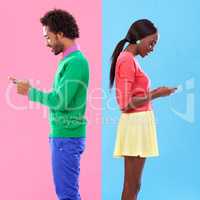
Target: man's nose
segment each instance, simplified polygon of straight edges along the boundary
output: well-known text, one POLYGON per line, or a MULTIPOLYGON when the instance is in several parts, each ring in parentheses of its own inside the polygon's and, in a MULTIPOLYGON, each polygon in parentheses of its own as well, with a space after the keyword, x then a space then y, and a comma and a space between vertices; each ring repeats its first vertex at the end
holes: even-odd
POLYGON ((52 46, 48 43, 46 43, 46 46, 50 48, 52 46))

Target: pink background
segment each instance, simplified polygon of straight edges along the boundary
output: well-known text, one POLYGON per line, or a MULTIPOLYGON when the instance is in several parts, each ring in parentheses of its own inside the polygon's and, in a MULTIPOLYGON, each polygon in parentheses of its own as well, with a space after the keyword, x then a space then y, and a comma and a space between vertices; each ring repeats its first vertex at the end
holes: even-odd
POLYGON ((6 200, 55 200, 56 196, 54 190, 51 170, 48 140, 49 126, 47 116, 47 109, 37 104, 28 102, 27 97, 16 95, 15 87, 8 82, 7 76, 12 75, 19 79, 29 79, 34 86, 44 90, 50 90, 53 78, 60 56, 55 57, 46 46, 42 34, 42 27, 39 21, 40 17, 48 10, 54 8, 60 8, 68 10, 75 16, 80 27, 81 37, 79 41, 82 50, 89 59, 91 76, 88 98, 87 116, 88 120, 87 137, 87 148, 83 156, 81 167, 81 193, 84 200, 99 200, 101 192, 100 188, 101 178, 101 158, 100 153, 101 139, 100 135, 101 131, 100 111, 101 101, 97 98, 92 100, 91 97, 99 91, 93 88, 100 88, 101 78, 101 4, 100 0, 60 0, 26 1, 28 0, 8 1, 1 2, 0 13, 1 34, 0 41, 1 46, 0 53, 0 112, 0 132, 1 136, 0 143, 0 198, 6 200))

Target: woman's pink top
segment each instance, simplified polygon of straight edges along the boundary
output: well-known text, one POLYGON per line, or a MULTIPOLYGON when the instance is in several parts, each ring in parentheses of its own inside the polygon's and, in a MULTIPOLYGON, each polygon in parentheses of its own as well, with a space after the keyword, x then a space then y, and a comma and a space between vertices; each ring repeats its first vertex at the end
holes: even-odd
POLYGON ((140 106, 133 108, 129 109, 128 111, 124 111, 124 110, 130 102, 132 102, 133 97, 145 97, 150 90, 150 80, 146 74, 144 73, 136 59, 135 59, 131 53, 127 51, 122 51, 118 57, 116 65, 115 75, 116 93, 117 101, 122 112, 130 113, 135 112, 147 111, 152 110, 152 106, 150 101, 140 106))

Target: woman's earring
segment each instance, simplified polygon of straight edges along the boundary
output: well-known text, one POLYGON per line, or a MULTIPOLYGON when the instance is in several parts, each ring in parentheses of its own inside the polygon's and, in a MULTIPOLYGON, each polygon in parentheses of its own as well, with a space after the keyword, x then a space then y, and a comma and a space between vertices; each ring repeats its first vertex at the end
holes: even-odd
POLYGON ((137 40, 136 43, 137 45, 141 43, 141 40, 137 40))

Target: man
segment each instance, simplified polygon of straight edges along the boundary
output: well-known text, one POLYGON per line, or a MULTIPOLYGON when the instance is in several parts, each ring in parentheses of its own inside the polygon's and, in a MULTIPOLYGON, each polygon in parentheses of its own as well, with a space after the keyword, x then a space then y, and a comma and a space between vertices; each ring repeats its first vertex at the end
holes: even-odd
POLYGON ((79 192, 80 157, 85 145, 86 125, 87 121, 84 117, 86 107, 87 91, 89 79, 89 68, 87 60, 81 52, 75 40, 79 37, 79 29, 73 16, 66 11, 55 9, 45 14, 40 20, 43 26, 43 32, 48 46, 55 55, 62 53, 63 55, 61 60, 58 65, 57 71, 54 79, 52 91, 48 93, 42 91, 36 88, 32 87, 28 81, 19 81, 12 77, 10 78, 16 85, 18 94, 27 95, 30 101, 38 102, 43 105, 48 106, 49 110, 49 119, 51 127, 51 132, 49 136, 51 148, 52 168, 55 187, 57 196, 59 200, 81 200, 79 192))

